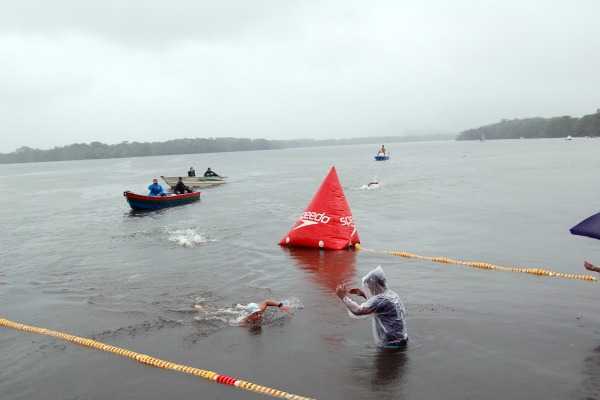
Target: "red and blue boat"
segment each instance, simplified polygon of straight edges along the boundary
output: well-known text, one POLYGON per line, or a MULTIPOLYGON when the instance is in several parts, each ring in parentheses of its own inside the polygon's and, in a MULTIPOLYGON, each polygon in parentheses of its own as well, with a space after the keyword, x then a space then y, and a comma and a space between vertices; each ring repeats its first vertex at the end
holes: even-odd
POLYGON ((200 200, 200 192, 196 192, 183 194, 180 195, 172 194, 164 196, 149 196, 136 194, 126 190, 123 194, 132 209, 137 210, 154 210, 182 205, 194 202, 200 200))

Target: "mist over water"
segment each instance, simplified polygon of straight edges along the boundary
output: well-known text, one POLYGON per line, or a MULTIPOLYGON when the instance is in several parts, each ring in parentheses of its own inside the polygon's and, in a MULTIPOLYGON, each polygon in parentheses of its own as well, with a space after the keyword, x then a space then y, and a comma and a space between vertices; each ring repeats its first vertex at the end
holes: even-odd
MULTIPOLYGON (((377 163, 373 158, 381 144, 267 151, 11 165, 0 166, 0 180, 4 188, 27 188, 16 197, 6 193, 0 199, 1 242, 0 255, 0 318, 83 337, 169 361, 211 371, 302 396, 324 399, 438 398, 451 399, 477 398, 578 399, 599 398, 600 283, 491 270, 405 258, 369 250, 389 251, 522 268, 540 268, 569 274, 588 275, 582 261, 600 264, 600 241, 571 235, 568 228, 600 210, 600 139, 554 139, 472 142, 385 143, 391 160, 377 163), (303 212, 332 166, 336 168, 365 251, 331 251, 283 247, 276 245, 303 212), (361 277, 379 264, 385 271, 390 288, 398 293, 406 306, 409 346, 405 352, 389 353, 375 347, 369 320, 352 320, 333 291, 337 283, 359 284, 361 277), (203 189, 199 203, 153 212, 132 212, 122 194, 126 190, 144 194, 154 177, 181 175, 193 164, 198 171, 208 166, 230 179, 224 186, 203 189), (262 327, 238 328, 245 304, 267 299, 287 302, 295 309, 291 315, 275 310, 262 327)), ((135 361, 44 335, 0 327, 0 390, 3 399, 208 398, 262 398, 260 394, 213 383, 194 376, 146 366, 135 361)))

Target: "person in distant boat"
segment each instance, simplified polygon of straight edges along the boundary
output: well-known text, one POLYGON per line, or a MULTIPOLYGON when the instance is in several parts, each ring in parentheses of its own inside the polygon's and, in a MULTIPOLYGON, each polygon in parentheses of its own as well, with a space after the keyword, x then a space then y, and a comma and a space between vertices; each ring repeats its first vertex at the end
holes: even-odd
POLYGON ((205 177, 219 177, 219 175, 213 171, 212 171, 210 167, 209 166, 207 170, 204 174, 205 177))
POLYGON ((162 186, 158 183, 157 179, 153 179, 153 183, 152 184, 148 186, 149 193, 148 196, 155 196, 153 197, 160 196, 165 196, 164 190, 163 190, 162 186))
POLYGON ((190 167, 190 170, 188 172, 188 177, 195 177, 195 171, 194 167, 190 167))
POLYGON ((262 321, 262 315, 268 307, 278 307, 281 311, 290 313, 292 310, 289 306, 285 305, 281 302, 277 302, 272 300, 266 300, 259 304, 255 303, 249 303, 246 307, 246 316, 239 324, 240 326, 259 325, 262 321))
POLYGON ((378 155, 380 155, 385 156, 386 154, 386 150, 384 145, 382 145, 378 155))
POLYGON ((594 265, 586 261, 584 261, 584 266, 587 270, 591 271, 598 272, 600 273, 600 267, 594 265))
POLYGON ((183 178, 179 177, 176 185, 174 189, 175 194, 176 194, 194 193, 191 187, 187 186, 183 183, 183 178))
POLYGON ((364 292, 358 288, 348 288, 344 285, 337 286, 336 291, 337 296, 342 299, 348 310, 351 317, 356 318, 362 318, 371 315, 373 318, 373 334, 377 345, 381 347, 392 348, 401 348, 407 345, 408 337, 405 320, 405 308, 399 296, 394 292, 388 289, 386 285, 386 278, 381 267, 379 266, 367 274, 362 280, 363 285, 367 287, 373 296, 361 305, 359 305, 347 295, 352 294, 367 298, 364 292))

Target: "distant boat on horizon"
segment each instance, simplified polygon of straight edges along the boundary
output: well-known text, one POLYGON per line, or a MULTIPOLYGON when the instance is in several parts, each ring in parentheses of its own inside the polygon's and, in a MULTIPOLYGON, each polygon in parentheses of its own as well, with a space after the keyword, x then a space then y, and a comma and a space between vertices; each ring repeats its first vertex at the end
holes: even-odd
POLYGON ((566 140, 572 140, 572 138, 569 134, 566 138, 566 140))
POLYGON ((481 140, 480 138, 480 142, 485 142, 486 141, 485 136, 486 135, 482 135, 481 140))

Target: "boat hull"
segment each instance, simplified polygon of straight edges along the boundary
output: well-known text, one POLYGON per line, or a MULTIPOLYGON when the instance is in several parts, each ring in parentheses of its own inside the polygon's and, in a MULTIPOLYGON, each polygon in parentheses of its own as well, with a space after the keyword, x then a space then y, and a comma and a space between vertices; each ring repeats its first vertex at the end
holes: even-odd
MULTIPOLYGON (((220 177, 206 177, 200 176, 198 177, 182 177, 184 185, 193 187, 198 188, 206 187, 215 186, 221 185, 227 183, 228 177, 218 176, 220 177)), ((178 181, 178 177, 174 177, 160 176, 170 187, 174 189, 178 181)))
POLYGON ((161 197, 148 196, 136 194, 126 190, 123 194, 132 209, 139 210, 154 210, 182 205, 197 201, 200 197, 200 192, 196 192, 179 195, 172 195, 161 197))
POLYGON ((379 156, 375 156, 375 160, 378 161, 382 161, 389 160, 389 156, 381 156, 377 155, 379 156))

